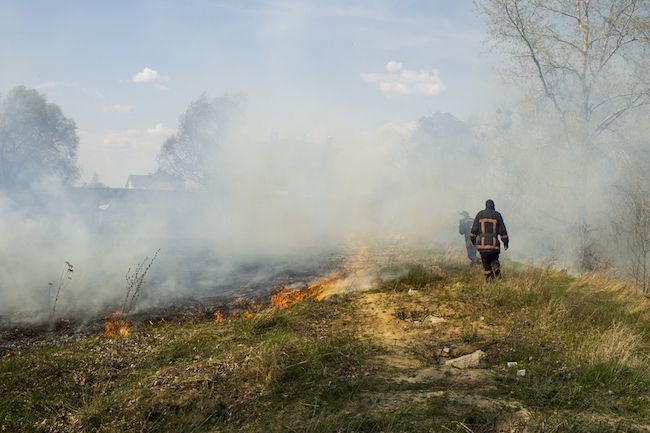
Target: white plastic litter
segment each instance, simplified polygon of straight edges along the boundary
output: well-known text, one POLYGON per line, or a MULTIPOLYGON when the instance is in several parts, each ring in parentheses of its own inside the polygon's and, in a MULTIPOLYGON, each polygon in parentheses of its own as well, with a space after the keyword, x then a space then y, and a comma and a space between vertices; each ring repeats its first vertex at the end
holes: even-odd
POLYGON ((516 375, 519 377, 525 377, 526 375, 526 370, 524 369, 520 369, 519 371, 518 369, 516 375))

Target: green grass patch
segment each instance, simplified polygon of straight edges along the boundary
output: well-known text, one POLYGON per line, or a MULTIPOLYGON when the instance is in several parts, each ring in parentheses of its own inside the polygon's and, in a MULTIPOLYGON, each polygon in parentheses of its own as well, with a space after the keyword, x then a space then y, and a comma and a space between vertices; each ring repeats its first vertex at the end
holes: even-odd
POLYGON ((480 270, 450 259, 446 253, 419 253, 381 269, 375 297, 380 296, 379 309, 388 308, 397 325, 417 334, 409 349, 423 368, 438 368, 447 358, 480 348, 488 354, 484 364, 493 374, 463 381, 452 374, 418 384, 394 380, 400 375, 415 376, 417 368, 388 366, 383 358, 395 348, 375 346, 355 305, 357 294, 332 297, 320 302, 309 300, 283 310, 258 312, 251 317, 228 318, 220 323, 155 324, 140 326, 126 339, 89 339, 57 349, 40 350, 0 359, 0 425, 5 431, 194 432, 273 432, 296 431, 321 432, 491 432, 502 428, 524 406, 529 412, 526 429, 530 432, 571 432, 640 431, 640 426, 650 424, 650 318, 643 299, 597 280, 578 279, 567 274, 504 261, 504 279, 484 284, 480 270), (433 325, 426 320, 429 315, 445 317, 446 321, 433 325), (517 368, 505 368, 506 361, 517 361, 517 368), (525 377, 516 377, 516 369, 527 369, 525 377))

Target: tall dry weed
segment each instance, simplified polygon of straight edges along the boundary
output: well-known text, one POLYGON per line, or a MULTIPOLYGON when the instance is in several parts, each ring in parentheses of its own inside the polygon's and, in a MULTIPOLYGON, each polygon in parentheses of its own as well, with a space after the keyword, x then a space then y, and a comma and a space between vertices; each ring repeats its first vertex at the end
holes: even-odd
POLYGON ((617 375, 625 369, 634 369, 645 368, 645 357, 643 353, 643 337, 629 327, 620 323, 615 323, 604 331, 595 333, 578 342, 571 356, 580 366, 595 367, 607 366, 609 374, 617 375))

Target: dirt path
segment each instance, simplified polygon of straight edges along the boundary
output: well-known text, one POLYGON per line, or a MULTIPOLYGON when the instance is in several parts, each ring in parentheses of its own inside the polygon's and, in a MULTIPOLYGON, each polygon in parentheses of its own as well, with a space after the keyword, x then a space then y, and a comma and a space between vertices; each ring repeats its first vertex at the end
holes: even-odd
POLYGON ((382 356, 387 365, 401 369, 417 369, 422 367, 422 362, 413 355, 410 350, 414 343, 421 335, 421 331, 410 329, 396 317, 395 305, 388 301, 385 293, 369 293, 359 297, 357 309, 361 323, 360 331, 363 337, 369 338, 377 345, 387 350, 387 354, 382 356))
MULTIPOLYGON (((411 383, 433 383, 443 381, 447 382, 451 380, 461 385, 477 387, 478 385, 492 387, 494 374, 491 370, 482 368, 458 369, 444 365, 435 361, 436 357, 432 356, 430 362, 425 362, 413 352, 413 348, 429 337, 431 333, 448 333, 451 325, 442 321, 435 325, 431 322, 426 320, 415 323, 398 319, 398 310, 419 305, 423 302, 415 291, 406 306, 404 300, 398 301, 394 295, 383 293, 369 293, 359 296, 357 308, 361 321, 360 332, 364 338, 370 338, 373 343, 385 349, 386 353, 379 358, 400 373, 394 379, 411 383)), ((471 346, 466 346, 465 350, 469 353, 476 349, 471 346)), ((457 355, 466 354, 462 352, 457 355)))
MULTIPOLYGON (((400 383, 414 385, 417 389, 406 389, 381 398, 376 404, 389 410, 402 404, 423 403, 430 399, 444 399, 458 405, 470 405, 480 411, 489 411, 502 410, 503 414, 496 426, 495 431, 512 433, 525 432, 525 426, 532 414, 517 401, 510 399, 496 398, 490 395, 496 388, 494 371, 486 368, 457 369, 435 361, 434 356, 429 363, 425 362, 413 352, 412 348, 426 338, 433 332, 449 333, 450 323, 441 321, 435 324, 430 321, 415 323, 402 320, 398 317, 398 311, 404 308, 404 295, 385 293, 368 293, 358 297, 356 305, 360 322, 359 332, 361 338, 369 338, 374 344, 383 348, 386 352, 379 359, 389 367, 391 375, 390 379, 400 383)), ((422 302, 417 293, 413 293, 408 304, 417 305, 422 302)))

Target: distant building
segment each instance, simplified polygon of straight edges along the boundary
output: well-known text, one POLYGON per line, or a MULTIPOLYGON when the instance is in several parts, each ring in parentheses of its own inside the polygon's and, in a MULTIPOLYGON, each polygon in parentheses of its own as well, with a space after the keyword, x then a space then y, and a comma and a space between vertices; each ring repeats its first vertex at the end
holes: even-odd
POLYGON ((156 173, 145 175, 129 175, 125 187, 127 189, 140 189, 147 190, 170 191, 177 191, 184 190, 184 181, 182 179, 161 171, 154 172, 156 173))

